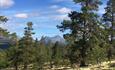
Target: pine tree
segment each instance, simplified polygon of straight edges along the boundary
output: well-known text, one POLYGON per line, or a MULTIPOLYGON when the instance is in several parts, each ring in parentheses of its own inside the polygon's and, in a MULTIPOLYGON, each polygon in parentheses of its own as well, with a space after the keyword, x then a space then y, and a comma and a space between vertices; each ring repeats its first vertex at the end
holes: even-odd
POLYGON ((7 55, 5 50, 0 49, 0 69, 2 70, 3 68, 7 68, 9 64, 8 60, 7 59, 7 55))
MULTIPOLYGON (((5 23, 8 21, 7 17, 3 16, 0 16, 0 24, 5 23)), ((6 34, 2 32, 4 32, 8 33, 7 30, 3 29, 0 27, 0 35, 4 34, 6 34)))
POLYGON ((44 43, 40 42, 39 43, 37 47, 35 47, 35 67, 34 68, 38 70, 42 70, 44 67, 45 63, 47 63, 47 55, 48 57, 47 52, 47 48, 44 43))
POLYGON ((106 50, 105 46, 108 46, 106 45, 105 44, 104 48, 99 46, 100 45, 95 45, 95 46, 96 47, 92 48, 92 51, 88 52, 88 60, 89 64, 96 64, 100 65, 101 63, 102 62, 106 60, 106 55, 107 57, 106 50))
POLYGON ((63 55, 63 48, 62 50, 63 47, 59 44, 58 40, 53 46, 51 49, 52 51, 51 50, 52 54, 51 56, 52 64, 56 66, 63 65, 61 63, 63 55))
POLYGON ((15 45, 11 47, 7 50, 7 58, 9 62, 9 65, 14 67, 16 69, 14 70, 18 70, 18 66, 20 65, 22 60, 21 59, 22 55, 21 57, 22 53, 21 49, 17 46, 15 45))
POLYGON ((18 70, 18 66, 22 63, 19 62, 21 62, 21 58, 20 58, 22 53, 21 49, 19 47, 19 41, 17 37, 16 33, 12 33, 11 35, 10 33, 10 38, 14 43, 7 51, 7 57, 10 63, 11 66, 12 64, 15 68, 15 70, 18 70))
MULTIPOLYGON (((64 20, 61 24, 61 26, 57 26, 61 31, 70 30, 70 33, 64 35, 65 39, 68 40, 69 40, 69 44, 73 44, 70 46, 74 47, 70 49, 72 50, 72 49, 75 51, 70 51, 74 53, 78 50, 81 53, 75 55, 78 56, 79 56, 80 60, 80 65, 82 66, 86 66, 86 62, 87 54, 88 50, 94 47, 95 46, 88 46, 90 45, 89 41, 93 38, 93 40, 97 41, 98 40, 103 41, 103 37, 102 34, 103 36, 102 32, 101 34, 102 28, 100 27, 101 25, 98 18, 100 17, 93 11, 97 11, 99 6, 102 3, 98 0, 75 0, 73 1, 77 4, 80 4, 81 6, 81 12, 78 12, 74 11, 69 14, 69 16, 71 20, 64 20)), ((75 56, 74 54, 73 56, 75 56)), ((101 42, 100 43, 101 45, 101 42)))
POLYGON ((34 43, 34 47, 38 47, 39 46, 39 42, 37 38, 36 39, 34 43))
POLYGON ((114 48, 115 44, 114 45, 115 41, 115 14, 114 16, 115 12, 115 9, 114 11, 115 7, 114 5, 115 1, 113 0, 109 0, 107 3, 107 7, 105 9, 105 13, 103 15, 103 21, 105 25, 105 29, 107 32, 107 43, 111 44, 110 45, 109 49, 108 50, 108 60, 111 60, 112 54, 112 49, 114 49, 115 47, 114 48))
POLYGON ((20 48, 22 49, 22 57, 21 55, 22 59, 22 63, 24 64, 24 70, 27 70, 28 65, 33 59, 34 58, 33 53, 33 40, 32 35, 35 34, 31 31, 33 30, 32 25, 33 25, 32 22, 28 22, 27 25, 27 27, 25 27, 25 30, 23 38, 19 41, 20 48))
POLYGON ((8 21, 8 19, 4 16, 0 16, 0 23, 3 23, 8 21))

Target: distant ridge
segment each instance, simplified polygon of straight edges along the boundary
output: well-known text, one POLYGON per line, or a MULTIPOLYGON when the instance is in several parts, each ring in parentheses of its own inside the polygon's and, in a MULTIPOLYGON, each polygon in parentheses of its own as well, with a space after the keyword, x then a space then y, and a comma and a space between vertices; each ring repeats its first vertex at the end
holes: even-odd
POLYGON ((9 47, 11 43, 12 44, 13 44, 13 40, 12 42, 11 39, 8 38, 3 36, 0 36, 0 49, 5 49, 9 47))
POLYGON ((55 44, 57 42, 61 45, 65 45, 65 39, 62 37, 58 35, 57 35, 53 37, 51 37, 45 36, 41 38, 40 42, 41 42, 47 45, 50 44, 55 44))

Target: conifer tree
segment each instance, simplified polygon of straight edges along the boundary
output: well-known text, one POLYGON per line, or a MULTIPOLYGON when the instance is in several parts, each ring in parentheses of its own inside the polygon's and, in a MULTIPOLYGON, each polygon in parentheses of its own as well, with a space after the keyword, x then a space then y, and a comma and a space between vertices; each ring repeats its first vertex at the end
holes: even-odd
POLYGON ((47 63, 47 50, 45 44, 42 42, 38 42, 38 46, 36 47, 34 48, 36 48, 35 51, 35 68, 38 70, 42 70, 44 66, 45 63, 47 63))
POLYGON ((107 3, 107 7, 105 9, 105 13, 103 15, 103 21, 105 25, 105 29, 107 32, 106 36, 107 34, 106 40, 107 38, 107 43, 111 45, 110 46, 108 49, 108 59, 110 60, 112 56, 112 53, 114 50, 113 51, 111 50, 115 48, 115 14, 114 16, 115 12, 115 6, 114 5, 115 1, 113 0, 109 0, 107 3))
POLYGON ((0 16, 0 23, 3 23, 8 21, 8 19, 4 16, 0 16))
POLYGON ((57 41, 51 49, 52 51, 51 59, 54 66, 55 64, 56 66, 61 65, 62 58, 63 54, 63 50, 61 45, 60 45, 58 41, 57 41))
MULTIPOLYGON (((90 50, 92 50, 90 49, 96 46, 89 45, 92 43, 89 43, 90 40, 92 40, 96 41, 91 44, 95 43, 95 42, 100 40, 101 41, 101 39, 103 43, 103 34, 101 33, 102 29, 100 26, 101 26, 101 25, 98 18, 100 17, 93 11, 97 11, 100 4, 101 4, 100 0, 75 0, 73 1, 77 4, 80 4, 81 6, 81 12, 78 12, 74 11, 69 14, 69 16, 71 20, 64 20, 61 24, 60 26, 57 26, 62 32, 66 30, 70 30, 70 33, 68 33, 64 35, 65 39, 69 41, 68 45, 69 44, 73 44, 70 46, 74 47, 70 49, 72 50, 73 49, 76 51, 70 51, 74 53, 78 50, 81 53, 77 54, 75 55, 78 56, 79 56, 80 60, 80 65, 82 66, 86 66, 87 52, 90 50)), ((101 44, 101 42, 99 43, 101 44)), ((98 43, 97 45, 99 45, 98 43)), ((75 58, 76 60, 76 57, 75 58)))
POLYGON ((33 30, 32 25, 33 25, 32 22, 28 22, 27 25, 27 27, 25 27, 24 36, 23 37, 19 42, 20 47, 22 50, 22 57, 21 55, 22 59, 22 63, 24 64, 24 70, 29 70, 27 68, 29 63, 33 60, 34 56, 32 55, 33 53, 33 40, 32 35, 35 34, 31 31, 33 30))
POLYGON ((17 37, 16 33, 12 33, 10 36, 10 40, 11 38, 14 43, 7 51, 7 56, 8 60, 10 63, 10 65, 13 65, 15 69, 16 70, 18 70, 18 66, 22 63, 19 62, 21 62, 21 58, 20 58, 22 53, 21 49, 19 47, 19 41, 17 37))

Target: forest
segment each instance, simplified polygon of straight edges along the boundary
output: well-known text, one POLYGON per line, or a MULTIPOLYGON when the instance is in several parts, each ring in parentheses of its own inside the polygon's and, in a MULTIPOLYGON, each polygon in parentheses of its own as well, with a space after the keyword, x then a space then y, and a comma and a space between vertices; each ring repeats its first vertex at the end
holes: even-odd
MULTIPOLYGON (((79 4, 81 7, 80 11, 70 11, 72 12, 67 14, 70 19, 64 19, 60 24, 56 26, 59 31, 63 33, 63 37, 65 41, 65 43, 60 44, 58 41, 54 43, 47 42, 49 43, 47 44, 44 43, 44 37, 42 37, 39 41, 36 37, 34 40, 33 35, 37 34, 34 31, 34 26, 33 28, 34 23, 28 21, 26 26, 24 29, 23 33, 23 37, 18 37, 17 33, 12 33, 8 31, 8 30, 1 27, 0 28, 0 40, 2 36, 3 37, 7 39, 9 41, 5 41, 5 46, 4 43, 0 42, 0 47, 4 46, 0 50, 0 70, 115 70, 115 5, 115 0, 107 0, 107 4, 106 5, 104 14, 100 15, 97 13, 100 5, 104 4, 101 1, 103 0, 72 0, 75 4, 75 5, 79 4)), ((0 24, 6 24, 7 26, 7 22, 10 20, 7 16, 1 15, 0 15, 0 24)))

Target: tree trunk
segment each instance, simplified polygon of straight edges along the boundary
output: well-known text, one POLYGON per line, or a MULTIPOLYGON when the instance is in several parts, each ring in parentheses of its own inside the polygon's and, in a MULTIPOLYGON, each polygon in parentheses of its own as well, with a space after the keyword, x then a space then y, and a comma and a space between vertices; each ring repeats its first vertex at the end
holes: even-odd
POLYGON ((80 66, 81 67, 85 67, 86 65, 84 58, 82 61, 81 59, 80 66))
POLYGON ((27 64, 24 64, 24 66, 23 70, 27 70, 27 64))
POLYGON ((53 64, 51 60, 50 63, 50 68, 53 68, 53 64))
POLYGON ((18 66, 16 62, 15 65, 15 70, 18 70, 18 66))
MULTIPOLYGON (((86 63, 85 58, 86 60, 86 49, 84 45, 83 46, 83 47, 81 51, 81 57, 80 66, 83 67, 87 66, 86 63)), ((85 43, 84 42, 84 44, 85 44, 85 43)))

